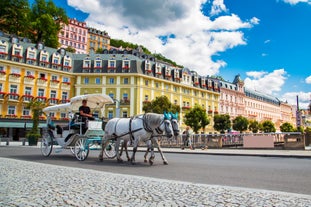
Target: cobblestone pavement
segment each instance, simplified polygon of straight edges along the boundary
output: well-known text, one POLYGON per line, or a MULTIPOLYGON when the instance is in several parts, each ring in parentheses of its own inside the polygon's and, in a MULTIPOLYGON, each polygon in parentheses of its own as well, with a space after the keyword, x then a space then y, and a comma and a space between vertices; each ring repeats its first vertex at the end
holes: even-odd
POLYGON ((211 206, 220 207, 225 206, 236 207, 253 206, 276 207, 311 206, 311 196, 273 191, 251 189, 199 184, 144 177, 115 174, 84 169, 64 167, 4 158, 0 158, 0 206, 17 206, 24 207, 53 206, 151 206, 211 206))

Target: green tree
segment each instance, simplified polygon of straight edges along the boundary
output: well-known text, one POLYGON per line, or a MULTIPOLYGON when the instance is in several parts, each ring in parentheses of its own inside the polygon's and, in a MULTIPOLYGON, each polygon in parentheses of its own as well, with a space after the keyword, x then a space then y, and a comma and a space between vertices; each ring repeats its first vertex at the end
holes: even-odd
POLYGON ((161 97, 156 97, 156 99, 150 102, 145 102, 143 105, 143 110, 145 113, 150 112, 162 114, 164 112, 180 113, 180 106, 178 105, 172 104, 166 96, 159 96, 161 97))
POLYGON ((58 42, 58 34, 61 28, 61 23, 68 24, 68 18, 63 8, 59 8, 50 0, 47 1, 43 0, 36 0, 32 6, 32 11, 30 17, 32 33, 30 37, 34 43, 44 42, 45 45, 49 47, 57 48, 59 43, 58 42))
POLYGON ((261 130, 266 133, 275 132, 276 130, 273 122, 269 120, 266 120, 262 122, 261 126, 261 130))
POLYGON ((304 128, 300 126, 298 127, 297 127, 296 131, 299 132, 301 132, 303 135, 304 131, 304 128))
POLYGON ((32 138, 36 140, 41 136, 39 132, 39 118, 42 113, 43 108, 47 105, 43 102, 35 100, 33 100, 29 102, 26 107, 30 109, 32 112, 33 118, 32 116, 33 121, 33 125, 31 131, 26 135, 28 139, 32 138))
POLYGON ((196 104, 193 108, 186 112, 184 122, 186 125, 191 127, 196 134, 198 134, 199 129, 203 128, 204 129, 210 122, 206 113, 205 109, 204 109, 199 105, 196 104))
POLYGON ((292 124, 288 122, 283 123, 280 127, 280 131, 283 132, 294 132, 295 130, 292 124))
POLYGON ((220 115, 215 115, 214 118, 214 126, 213 126, 215 130, 220 132, 221 133, 225 133, 225 131, 230 129, 231 128, 231 124, 230 117, 228 114, 222 114, 220 115))
POLYGON ((64 49, 68 52, 75 53, 76 52, 75 48, 74 48, 70 46, 68 46, 68 47, 64 49))
POLYGON ((7 33, 11 34, 15 34, 18 36, 26 36, 29 26, 29 20, 30 10, 29 5, 27 0, 3 0, 1 1, 0 2, 0 30, 7 33))
POLYGON ((250 120, 249 123, 249 127, 247 128, 253 132, 253 133, 257 133, 259 131, 260 127, 260 125, 258 121, 254 120, 250 120))
POLYGON ((248 126, 249 122, 248 119, 242 116, 237 116, 233 121, 232 127, 234 128, 232 129, 239 131, 241 134, 244 130, 245 132, 248 128, 248 126))
POLYGON ((103 53, 104 48, 103 50, 103 48, 98 48, 95 52, 96 54, 100 54, 103 53))

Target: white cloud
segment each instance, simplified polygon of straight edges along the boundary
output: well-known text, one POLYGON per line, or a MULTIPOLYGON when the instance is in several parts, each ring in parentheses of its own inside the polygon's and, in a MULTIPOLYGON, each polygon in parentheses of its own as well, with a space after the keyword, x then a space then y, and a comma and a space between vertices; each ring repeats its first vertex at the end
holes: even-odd
POLYGON ((251 77, 247 77, 244 82, 245 82, 245 87, 248 88, 266 93, 271 95, 276 93, 277 92, 281 91, 281 89, 285 82, 286 78, 286 71, 283 69, 277 69, 270 73, 262 71, 255 71, 247 72, 246 75, 251 77))
POLYGON ((212 6, 210 14, 212 16, 217 15, 223 12, 227 12, 227 9, 225 5, 223 0, 214 0, 212 4, 212 6))
POLYGON ((310 105, 311 92, 288 92, 290 93, 285 93, 282 97, 282 101, 286 101, 290 104, 293 105, 297 105, 296 97, 298 96, 298 101, 300 110, 301 109, 308 109, 309 103, 310 105))
POLYGON ((282 0, 286 3, 288 3, 292 5, 295 5, 299 3, 306 3, 311 4, 311 1, 309 0, 282 0))
POLYGON ((311 76, 310 76, 306 78, 305 81, 307 84, 311 84, 311 76))
POLYGON ((241 21, 240 17, 234 14, 226 14, 226 16, 220 16, 212 20, 201 12, 202 4, 211 6, 210 12, 214 5, 214 11, 227 11, 223 0, 215 0, 212 5, 208 0, 159 0, 155 1, 133 0, 129 1, 125 0, 108 0, 104 1, 98 0, 68 0, 68 4, 84 12, 90 14, 86 20, 88 25, 103 30, 107 31, 111 38, 120 39, 140 45, 143 45, 152 52, 160 53, 166 57, 192 70, 196 70, 201 75, 213 75, 218 73, 220 68, 225 66, 227 63, 218 56, 219 53, 238 46, 247 44, 246 40, 244 36, 243 29, 250 28, 259 23, 259 19, 255 17, 250 17, 250 20, 241 21), (166 36, 170 34, 174 34, 175 38, 169 38, 165 44, 162 43, 158 36, 166 36))
POLYGON ((250 72, 246 72, 246 75, 254 78, 257 79, 261 78, 263 75, 267 74, 267 72, 261 71, 248 71, 250 72))

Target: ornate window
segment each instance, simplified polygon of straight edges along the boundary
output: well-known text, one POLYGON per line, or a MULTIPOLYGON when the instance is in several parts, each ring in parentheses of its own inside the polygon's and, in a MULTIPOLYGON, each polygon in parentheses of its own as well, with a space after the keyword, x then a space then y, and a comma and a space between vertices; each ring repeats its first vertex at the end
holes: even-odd
POLYGON ((8 53, 8 43, 6 41, 2 40, 0 42, 0 58, 3 59, 7 57, 8 53))
POLYGON ((49 54, 46 50, 42 50, 40 53, 40 66, 47 67, 49 66, 49 62, 48 60, 49 54))

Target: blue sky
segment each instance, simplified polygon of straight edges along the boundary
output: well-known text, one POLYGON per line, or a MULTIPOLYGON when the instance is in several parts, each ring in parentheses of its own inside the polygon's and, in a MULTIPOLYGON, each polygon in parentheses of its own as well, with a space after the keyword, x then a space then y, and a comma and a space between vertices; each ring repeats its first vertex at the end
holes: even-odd
POLYGON ((107 31, 111 38, 119 39, 143 45, 153 52, 160 53, 178 63, 196 71, 201 75, 221 75, 225 80, 232 81, 238 73, 245 82, 245 86, 277 97, 292 104, 296 104, 296 96, 299 96, 300 108, 306 108, 310 102, 311 76, 311 23, 310 19, 311 13, 311 0, 190 0, 85 0, 53 0, 56 5, 65 9, 69 17, 84 21, 90 26, 107 31))

